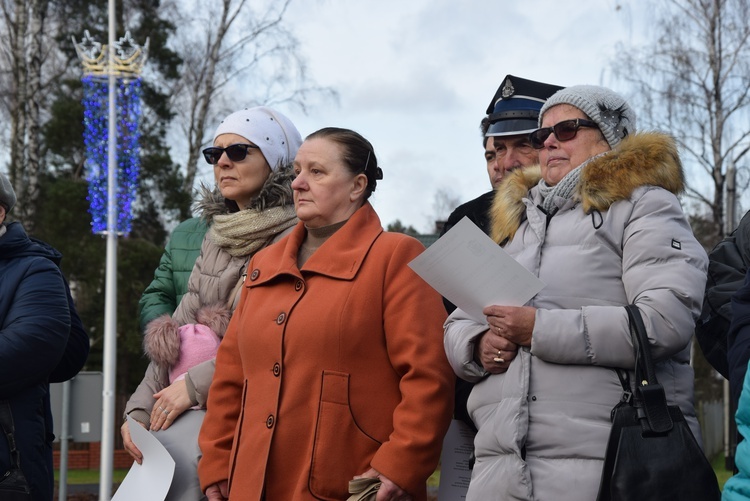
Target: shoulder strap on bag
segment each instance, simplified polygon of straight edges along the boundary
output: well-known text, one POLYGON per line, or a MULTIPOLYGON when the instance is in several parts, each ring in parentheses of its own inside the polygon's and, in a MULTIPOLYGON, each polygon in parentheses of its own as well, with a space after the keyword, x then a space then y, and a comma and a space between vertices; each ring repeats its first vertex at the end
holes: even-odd
POLYGON ((664 388, 658 383, 654 366, 650 351, 650 346, 643 321, 639 309, 633 304, 625 306, 629 319, 630 331, 633 342, 635 357, 635 374, 636 380, 635 391, 637 404, 643 409, 645 419, 641 420, 645 431, 651 431, 657 433, 663 433, 672 429, 673 422, 668 409, 664 388))
POLYGON ((17 449, 15 441, 14 428, 14 423, 9 402, 6 400, 0 400, 0 424, 7 439, 11 458, 10 469, 20 469, 20 463, 19 452, 17 449))

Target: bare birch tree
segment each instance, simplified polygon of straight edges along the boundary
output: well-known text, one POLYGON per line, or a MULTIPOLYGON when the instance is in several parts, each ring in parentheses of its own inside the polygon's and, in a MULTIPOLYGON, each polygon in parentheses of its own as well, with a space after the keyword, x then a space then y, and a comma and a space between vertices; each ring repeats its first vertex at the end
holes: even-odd
POLYGON ((34 232, 34 220, 33 213, 39 194, 39 178, 41 171, 41 146, 40 141, 41 119, 40 109, 42 98, 42 67, 44 59, 44 35, 45 21, 47 17, 48 0, 31 0, 30 10, 28 63, 27 94, 26 106, 27 112, 27 135, 26 182, 26 188, 24 210, 27 231, 34 232))
POLYGON ((45 88, 60 72, 47 70, 46 84, 44 77, 45 67, 51 67, 49 39, 45 32, 49 27, 47 23, 49 0, 7 0, 2 3, 3 26, 1 30, 4 50, 2 50, 2 66, 11 70, 3 72, 4 109, 0 110, 10 121, 10 155, 9 174, 19 201, 16 216, 24 222, 28 231, 33 232, 34 212, 39 191, 39 177, 43 170, 42 161, 41 128, 43 119, 42 112, 46 105, 45 88))
POLYGON ((313 95, 335 96, 333 90, 317 86, 308 78, 305 65, 299 53, 298 41, 284 26, 284 17, 292 0, 272 1, 262 5, 244 0, 218 0, 217 9, 204 5, 198 11, 211 14, 209 18, 186 21, 181 32, 182 41, 177 49, 184 61, 182 82, 175 92, 178 120, 187 143, 188 155, 183 189, 191 194, 201 149, 206 142, 207 128, 215 126, 216 116, 225 112, 227 108, 234 110, 240 105, 273 105, 290 101, 306 111, 306 100, 313 95))
POLYGON ((9 43, 7 47, 8 53, 6 57, 12 70, 11 74, 9 99, 7 104, 11 125, 10 138, 11 148, 9 171, 10 179, 17 193, 23 193, 23 179, 18 171, 25 158, 26 110, 25 106, 27 90, 26 79, 26 31, 28 23, 28 13, 26 0, 15 0, 11 6, 8 2, 3 2, 3 12, 9 43))
POLYGON ((747 115, 750 102, 750 8, 747 0, 659 0, 652 43, 645 47, 622 51, 615 66, 615 74, 634 85, 641 129, 651 127, 670 132, 679 143, 688 172, 698 172, 695 176, 687 175, 687 195, 704 207, 713 226, 715 240, 722 236, 725 228, 725 188, 728 168, 733 165, 747 177, 746 157, 750 147, 750 122, 747 115))

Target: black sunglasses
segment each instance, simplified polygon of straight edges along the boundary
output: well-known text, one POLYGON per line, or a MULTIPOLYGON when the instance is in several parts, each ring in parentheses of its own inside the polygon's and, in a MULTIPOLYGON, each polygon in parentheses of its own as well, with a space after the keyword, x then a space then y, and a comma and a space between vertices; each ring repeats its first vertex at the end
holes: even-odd
POLYGON ((576 137, 578 129, 582 127, 598 128, 598 125, 594 122, 587 119, 575 119, 565 120, 558 123, 551 127, 541 128, 536 130, 529 135, 530 142, 533 148, 538 149, 542 149, 547 138, 553 133, 559 142, 570 141, 576 137))
POLYGON ((212 165, 216 165, 224 152, 226 152, 228 158, 235 163, 245 159, 250 148, 260 149, 258 146, 250 144, 232 144, 225 148, 215 147, 210 147, 203 150, 202 152, 205 158, 206 162, 212 165))

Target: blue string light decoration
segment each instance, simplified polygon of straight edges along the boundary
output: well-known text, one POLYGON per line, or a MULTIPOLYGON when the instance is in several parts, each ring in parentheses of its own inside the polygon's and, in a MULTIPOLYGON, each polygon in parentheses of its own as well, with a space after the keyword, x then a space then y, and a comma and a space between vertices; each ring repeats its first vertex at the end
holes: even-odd
POLYGON ((89 209, 92 219, 92 230, 96 235, 108 232, 108 208, 109 161, 108 157, 109 87, 109 75, 114 75, 117 83, 116 96, 116 157, 117 161, 115 185, 116 227, 111 230, 122 235, 127 235, 131 232, 133 204, 136 196, 138 178, 140 169, 139 120, 141 113, 141 73, 148 56, 149 39, 142 47, 136 44, 128 31, 113 45, 111 54, 107 46, 96 41, 86 29, 82 41, 72 40, 83 66, 84 141, 86 149, 86 168, 89 185, 89 209))
MULTIPOLYGON (((89 193, 88 198, 92 220, 92 230, 96 235, 107 232, 108 215, 108 81, 93 75, 87 75, 82 78, 84 91, 84 141, 87 153, 86 157, 87 177, 89 184, 89 193)), ((117 133, 116 206, 117 214, 115 231, 119 234, 126 235, 130 233, 132 226, 132 209, 136 194, 140 165, 139 128, 141 84, 141 78, 117 78, 117 133)))

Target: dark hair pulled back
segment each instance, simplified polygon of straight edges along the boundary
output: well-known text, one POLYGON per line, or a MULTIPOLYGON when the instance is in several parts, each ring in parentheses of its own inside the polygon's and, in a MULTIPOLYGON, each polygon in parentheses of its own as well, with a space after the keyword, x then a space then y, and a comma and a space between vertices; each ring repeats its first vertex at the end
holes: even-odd
POLYGON ((383 178, 382 170, 378 165, 377 159, 372 144, 360 134, 355 131, 349 129, 333 127, 326 127, 312 133, 305 139, 326 139, 334 142, 341 146, 343 154, 342 160, 353 175, 365 173, 368 183, 364 195, 366 201, 376 189, 377 181, 383 178))

